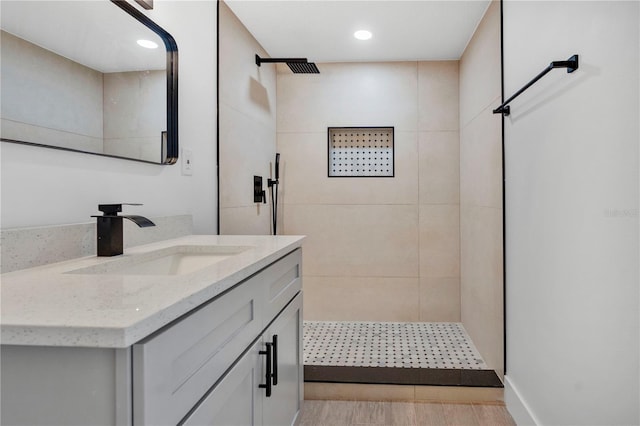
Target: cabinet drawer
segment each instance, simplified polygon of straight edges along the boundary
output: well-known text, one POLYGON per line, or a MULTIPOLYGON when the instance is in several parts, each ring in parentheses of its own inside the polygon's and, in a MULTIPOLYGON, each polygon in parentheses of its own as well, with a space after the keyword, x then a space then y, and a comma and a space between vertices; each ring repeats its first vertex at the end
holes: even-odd
POLYGON ((263 288, 264 296, 264 326, 266 327, 302 288, 302 281, 301 277, 302 269, 302 249, 297 249, 273 265, 270 269, 270 278, 263 288))
POLYGON ((176 425, 248 346, 262 330, 262 304, 264 277, 262 273, 253 277, 161 332, 133 346, 134 425, 176 425))

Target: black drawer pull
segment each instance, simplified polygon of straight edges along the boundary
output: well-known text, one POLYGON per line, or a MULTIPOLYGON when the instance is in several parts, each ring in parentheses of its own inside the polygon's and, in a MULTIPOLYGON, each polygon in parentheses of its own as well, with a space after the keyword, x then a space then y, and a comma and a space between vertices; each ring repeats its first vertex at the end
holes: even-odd
POLYGON ((262 388, 266 389, 266 397, 270 397, 272 392, 272 381, 271 383, 272 375, 272 343, 268 342, 264 344, 266 345, 266 351, 259 351, 259 355, 266 355, 266 371, 265 376, 266 380, 266 384, 260 384, 258 388, 262 388))
POLYGON ((278 384, 278 335, 274 335, 273 338, 272 348, 273 352, 273 374, 272 372, 273 381, 272 381, 274 386, 278 384))

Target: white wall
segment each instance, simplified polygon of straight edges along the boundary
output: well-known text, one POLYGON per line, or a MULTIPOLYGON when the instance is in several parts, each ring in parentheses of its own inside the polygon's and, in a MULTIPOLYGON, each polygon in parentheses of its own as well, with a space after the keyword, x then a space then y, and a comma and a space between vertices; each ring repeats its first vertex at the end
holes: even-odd
POLYGON ((179 131, 180 145, 193 151, 193 176, 181 176, 180 165, 162 166, 1 142, 1 227, 8 228, 86 222, 96 213, 98 203, 121 202, 142 202, 144 207, 130 207, 126 211, 149 216, 165 216, 183 214, 193 214, 195 233, 216 233, 216 123, 216 1, 169 1, 155 0, 153 11, 145 12, 176 39, 179 51, 179 131))
MULTIPOLYGON (((580 69, 571 74, 555 69, 512 103, 512 114, 505 122, 507 290, 507 378, 509 386, 519 391, 520 402, 529 407, 528 415, 541 424, 640 424, 639 373, 638 211, 639 75, 639 2, 589 2, 531 2, 507 1, 504 5, 504 32, 505 96, 509 96, 553 60, 565 60, 575 53, 580 54, 580 69)), ((519 408, 508 398, 513 413, 519 408)))

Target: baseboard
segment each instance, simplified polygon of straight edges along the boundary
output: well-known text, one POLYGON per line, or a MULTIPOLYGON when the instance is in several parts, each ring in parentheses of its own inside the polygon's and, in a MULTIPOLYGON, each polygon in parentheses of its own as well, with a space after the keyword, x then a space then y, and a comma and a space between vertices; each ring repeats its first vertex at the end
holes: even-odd
POLYGON ((528 405, 524 400, 511 379, 508 375, 505 375, 504 379, 504 396, 505 404, 509 412, 518 426, 537 426, 541 424, 533 413, 528 405))

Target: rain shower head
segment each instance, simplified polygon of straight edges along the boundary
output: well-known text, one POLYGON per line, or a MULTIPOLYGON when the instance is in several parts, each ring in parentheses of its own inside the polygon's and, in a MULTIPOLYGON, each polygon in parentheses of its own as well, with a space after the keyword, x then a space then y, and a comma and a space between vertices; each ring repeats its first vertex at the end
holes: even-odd
POLYGON ((315 63, 303 62, 287 62, 287 64, 293 73, 314 73, 319 74, 319 71, 315 63))
POLYGON ((308 62, 307 58, 260 58, 256 53, 255 57, 256 65, 261 66, 262 63, 286 63, 289 67, 293 73, 312 73, 319 74, 319 71, 315 63, 308 62))

